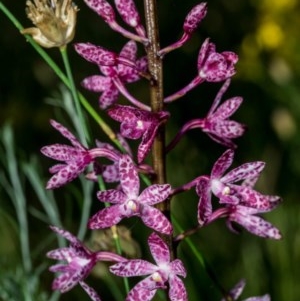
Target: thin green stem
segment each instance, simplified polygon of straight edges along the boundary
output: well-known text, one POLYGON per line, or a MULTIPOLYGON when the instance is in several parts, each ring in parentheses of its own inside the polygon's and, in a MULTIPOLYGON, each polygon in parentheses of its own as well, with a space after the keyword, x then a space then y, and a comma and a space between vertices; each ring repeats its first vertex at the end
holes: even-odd
MULTIPOLYGON (((114 240, 115 246, 118 254, 121 255, 123 254, 122 247, 120 242, 120 238, 118 232, 117 226, 115 225, 111 227, 112 235, 112 236, 114 240)), ((100 176, 98 176, 98 182, 100 190, 102 191, 106 190, 106 187, 102 177, 100 176)), ((126 293, 127 294, 129 293, 130 289, 129 282, 127 277, 124 277, 123 280, 124 285, 126 293)), ((109 207, 110 205, 110 203, 105 202, 105 207, 109 207)))
POLYGON ((80 122, 81 125, 79 134, 82 142, 86 145, 91 141, 89 133, 87 129, 86 122, 81 107, 77 89, 76 88, 71 68, 68 55, 67 49, 67 45, 64 46, 59 48, 61 53, 69 83, 75 106, 80 122))
MULTIPOLYGON (((197 260, 201 265, 208 275, 214 284, 224 297, 227 293, 227 292, 220 283, 217 278, 213 270, 208 263, 204 258, 195 245, 191 239, 191 238, 186 236, 184 240, 190 248, 192 252, 195 256, 197 260)), ((177 220, 173 215, 172 217, 172 221, 175 226, 180 232, 184 232, 183 229, 177 220)))

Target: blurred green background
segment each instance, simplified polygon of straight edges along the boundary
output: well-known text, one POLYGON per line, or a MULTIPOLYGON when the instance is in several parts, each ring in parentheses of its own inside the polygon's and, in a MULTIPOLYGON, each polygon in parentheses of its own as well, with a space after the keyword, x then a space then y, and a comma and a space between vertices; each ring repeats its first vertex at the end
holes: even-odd
MULTIPOLYGON (((276 210, 264 216, 283 232, 283 239, 279 241, 265 240, 243 232, 239 235, 231 234, 222 220, 192 236, 194 242, 212 267, 221 284, 229 290, 241 277, 247 280, 244 298, 269 292, 273 301, 300 301, 300 217, 299 210, 300 156, 300 135, 299 131, 300 117, 300 3, 296 0, 208 0, 208 14, 191 40, 183 47, 166 56, 164 68, 165 94, 169 95, 189 82, 196 75, 196 64, 199 48, 206 37, 210 37, 220 51, 230 50, 239 54, 237 72, 224 99, 235 96, 243 96, 244 102, 233 118, 249 126, 247 133, 237 141, 239 146, 236 153, 235 166, 248 161, 262 160, 268 163, 256 188, 263 193, 280 195, 285 200, 276 210)), ((2 126, 8 122, 12 125, 15 135, 16 153, 19 162, 27 162, 34 153, 38 158, 42 181, 46 182, 49 175, 47 169, 52 162, 40 155, 39 150, 43 145, 56 142, 61 138, 49 125, 49 119, 60 116, 57 109, 44 101, 59 92, 60 81, 24 38, 4 15, 0 13, 1 45, 0 65, 2 73, 0 77, 0 121, 2 126)), ((5 187, 1 187, 0 194, 0 300, 25 300, 17 291, 26 280, 22 279, 16 213, 5 187), (5 289, 16 292, 15 298, 8 298, 5 289)), ((168 177, 174 188, 198 176, 209 172, 213 163, 225 150, 199 131, 195 130, 188 133, 168 158, 168 177)), ((41 273, 37 273, 37 296, 30 300, 47 300, 53 275, 44 269, 51 263, 42 255, 57 244, 53 241, 49 242, 47 224, 36 217, 33 209, 41 207, 34 191, 26 179, 20 175, 29 207, 24 208, 28 216, 33 265, 40 268, 41 273)), ((183 123, 190 119, 204 116, 221 85, 205 83, 170 106, 172 117, 167 129, 167 139, 170 140, 183 123)), ((111 31, 105 23, 81 1, 75 1, 79 8, 76 36, 74 41, 95 43, 118 52, 127 40, 111 31)), ((191 301, 220 300, 220 295, 202 267, 198 265, 185 242, 180 245, 179 253, 189 271, 186 281, 191 301)), ((158 3, 159 8, 161 45, 165 46, 175 41, 182 33, 181 29, 185 14, 198 2, 192 1, 165 0, 158 3)), ((174 198, 173 204, 174 213, 186 228, 194 226, 196 222, 197 197, 193 191, 174 198)), ((79 205, 61 189, 55 193, 59 209, 66 228, 76 231, 79 205)), ((80 58, 70 46, 69 53, 77 87, 84 77, 98 73, 97 68, 80 58)), ((25 27, 32 26, 25 14, 25 1, 7 1, 2 1, 25 27)), ((147 232, 139 223, 128 222, 133 238, 141 244, 142 252, 147 252, 142 234, 147 232)), ((129 90, 139 98, 148 101, 146 81, 128 86, 129 90)), ((113 300, 106 281, 91 277, 104 300, 113 300)), ((81 289, 77 288, 63 296, 60 300, 88 300, 81 289)), ((96 109, 98 95, 80 89, 96 109)), ((58 49, 51 49, 47 51, 62 68, 61 58, 58 49)), ((91 120, 91 126, 94 137, 104 140, 105 136, 91 120)), ((1 145, 1 161, 4 176, 6 160, 1 145)), ((76 181, 72 186, 75 191, 78 185, 76 181)), ((137 5, 142 9, 141 0, 137 5)))

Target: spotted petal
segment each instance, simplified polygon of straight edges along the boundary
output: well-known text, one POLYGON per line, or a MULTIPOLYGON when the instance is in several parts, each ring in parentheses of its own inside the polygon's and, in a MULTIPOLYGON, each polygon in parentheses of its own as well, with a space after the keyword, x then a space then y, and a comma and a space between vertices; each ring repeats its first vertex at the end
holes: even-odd
POLYGON ((197 212, 198 216, 198 221, 199 225, 203 225, 212 213, 211 192, 210 188, 209 179, 206 177, 202 177, 197 184, 196 189, 196 193, 197 193, 199 197, 198 210, 197 212))
POLYGON ((122 277, 143 276, 148 275, 153 273, 157 270, 156 266, 144 260, 138 259, 132 259, 134 260, 130 260, 123 262, 122 262, 115 264, 110 267, 110 271, 114 274, 122 277))
POLYGON ((126 301, 135 301, 139 300, 148 301, 152 300, 156 292, 158 287, 158 283, 151 278, 151 276, 148 277, 141 281, 129 292, 127 296, 126 301))
POLYGON ((70 182, 79 176, 84 170, 86 166, 87 165, 82 163, 84 162, 74 162, 70 163, 60 170, 50 178, 48 182, 47 181, 46 189, 54 189, 59 187, 70 182))
POLYGON ((171 186, 168 184, 155 184, 148 187, 140 194, 139 198, 139 202, 145 204, 149 205, 153 205, 161 202, 168 198, 169 195, 171 190, 171 186))
POLYGON ((128 155, 124 155, 120 158, 119 163, 119 169, 121 186, 123 191, 127 196, 129 198, 137 199, 139 193, 140 183, 137 171, 130 156, 128 155))
POLYGON ((159 210, 153 207, 147 205, 143 205, 141 211, 140 216, 143 221, 145 225, 157 231, 158 232, 165 234, 171 234, 173 230, 171 223, 169 221, 163 213, 159 210))
POLYGON ((111 82, 112 82, 110 78, 99 75, 94 75, 84 79, 81 83, 82 86, 87 89, 94 92, 102 92, 110 88, 111 82))
POLYGON ((280 239, 281 237, 279 230, 270 223, 258 216, 252 215, 256 211, 251 208, 246 207, 242 206, 237 206, 237 207, 236 211, 229 216, 229 220, 237 223, 241 225, 250 232, 254 234, 265 238, 280 239))
POLYGON ((100 297, 98 295, 95 290, 86 284, 85 282, 81 281, 79 283, 81 286, 86 292, 89 296, 92 301, 101 301, 100 297))
POLYGON ((67 161, 72 159, 72 158, 81 156, 87 153, 87 151, 85 150, 79 149, 71 146, 59 144, 53 144, 51 145, 42 147, 41 150, 42 154, 53 159, 60 161, 67 161))
POLYGON ((50 120, 50 124, 58 131, 62 134, 61 135, 68 139, 74 147, 84 150, 85 150, 84 146, 80 143, 76 137, 66 128, 61 124, 57 122, 54 120, 50 120))
POLYGON ((125 194, 121 191, 114 189, 111 189, 103 191, 98 191, 97 193, 97 197, 100 201, 105 202, 116 204, 121 204, 125 202, 127 198, 125 194))
POLYGON ((223 104, 219 106, 215 112, 210 116, 212 118, 225 119, 229 117, 238 109, 241 104, 243 100, 241 97, 233 97, 233 98, 226 100, 223 104))
POLYGON ((265 163, 261 161, 254 161, 256 162, 251 162, 245 163, 227 173, 223 178, 222 176, 222 181, 229 183, 237 182, 238 181, 249 178, 253 178, 259 175, 264 168, 265 167, 265 163))
POLYGON ((120 207, 119 205, 113 205, 113 206, 102 209, 90 218, 88 224, 89 229, 101 229, 110 227, 117 224, 123 217, 121 214, 120 207))
POLYGON ((148 243, 152 256, 157 264, 168 263, 170 262, 170 254, 169 249, 166 244, 156 233, 152 233, 149 237, 148 239, 148 243))
POLYGON ((187 301, 188 299, 186 289, 182 280, 178 277, 174 275, 170 275, 169 280, 169 287, 170 285, 169 293, 169 297, 171 301, 187 301))
POLYGON ((234 155, 234 151, 230 149, 226 151, 221 155, 221 156, 215 163, 212 169, 211 173, 211 177, 214 178, 218 178, 224 174, 226 170, 230 167, 233 161, 234 155))

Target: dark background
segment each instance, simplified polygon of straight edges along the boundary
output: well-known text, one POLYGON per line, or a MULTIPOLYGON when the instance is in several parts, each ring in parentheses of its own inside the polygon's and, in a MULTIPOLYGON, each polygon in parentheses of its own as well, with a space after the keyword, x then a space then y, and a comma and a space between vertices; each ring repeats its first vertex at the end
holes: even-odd
MULTIPOLYGON (((238 95, 244 98, 243 104, 233 118, 249 126, 247 133, 237 141, 239 146, 236 153, 235 166, 248 161, 262 160, 266 162, 266 167, 256 188, 263 193, 281 195, 285 201, 274 211, 264 216, 282 231, 284 238, 280 241, 265 240, 243 232, 238 236, 228 231, 223 220, 202 230, 192 238, 212 267, 223 286, 230 289, 240 278, 246 278, 247 282, 244 298, 269 292, 273 301, 298 301, 300 297, 299 281, 300 245, 299 184, 300 183, 299 134, 300 110, 300 43, 299 22, 300 4, 295 0, 272 0, 253 1, 225 0, 209 0, 207 16, 191 40, 183 47, 166 56, 164 68, 165 95, 169 95, 189 82, 196 74, 196 64, 199 48, 206 37, 210 37, 219 52, 227 50, 236 52, 239 56, 236 73, 224 99, 238 95)), ((54 116, 55 110, 45 103, 45 99, 57 91, 60 81, 24 38, 5 16, 1 13, 0 60, 1 71, 0 82, 0 125, 10 122, 13 126, 19 157, 26 160, 32 154, 38 154, 46 181, 48 174, 49 160, 39 155, 39 149, 45 144, 54 143, 58 136, 49 125, 48 120, 54 116)), ((210 171, 212 165, 225 149, 213 142, 202 132, 195 130, 188 133, 168 158, 168 178, 174 187, 210 171)), ((204 116, 221 85, 205 83, 170 105, 172 117, 167 129, 167 139, 170 140, 183 123, 190 119, 204 116)), ((111 31, 107 25, 81 1, 76 1, 79 8, 75 42, 90 42, 118 52, 127 40, 111 31)), ((180 36, 184 16, 197 1, 158 1, 159 12, 161 45, 165 46, 175 41, 180 36)), ((220 295, 203 269, 197 265, 187 245, 183 243, 179 250, 188 270, 187 284, 191 300, 220 300, 220 295)), ((174 212, 186 227, 192 227, 196 222, 197 196, 191 192, 174 199, 174 212)), ((80 58, 70 46, 69 52, 76 83, 79 84, 84 77, 97 73, 97 68, 80 58)), ((18 265, 18 242, 13 243, 12 250, 8 241, 0 242, 1 257, 9 259, 10 265, 4 264, 1 274, 16 272, 18 265)), ((25 1, 7 1, 3 1, 22 24, 26 27, 32 26, 25 14, 25 1)), ((36 242, 42 240, 48 226, 38 221, 28 213, 29 217, 33 249, 36 242)), ((148 102, 146 81, 128 86, 131 92, 143 101, 148 102)), ((2 188, 0 208, 14 220, 15 214, 6 193, 2 188)), ((51 275, 46 270, 41 274, 40 290, 50 292, 51 275)), ((87 300, 79 288, 63 296, 61 300, 87 300)), ((61 58, 58 49, 49 49, 49 54, 62 67, 61 58)), ((80 89, 97 109, 97 95, 80 89)), ((3 222, 1 231, 12 237, 17 234, 3 222)), ((131 224, 133 236, 143 244, 143 238, 136 227, 131 224)), ((94 136, 101 139, 105 137, 91 121, 94 136)), ((103 283, 99 290, 104 301, 109 291, 103 283)), ((27 189, 29 201, 35 203, 34 193, 27 189)), ((64 199, 60 199, 59 203, 64 213, 64 199)), ((70 227, 76 225, 76 218, 69 222, 70 227)), ((98 280, 92 279, 97 288, 98 280)), ((39 257, 37 264, 45 259, 39 257)))

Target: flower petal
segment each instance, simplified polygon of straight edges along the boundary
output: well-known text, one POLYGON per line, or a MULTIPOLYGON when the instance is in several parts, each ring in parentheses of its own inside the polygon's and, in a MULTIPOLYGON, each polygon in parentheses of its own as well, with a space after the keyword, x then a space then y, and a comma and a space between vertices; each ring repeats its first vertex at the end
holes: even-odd
POLYGON ((186 301, 188 300, 187 293, 185 286, 182 280, 178 277, 174 275, 170 275, 169 280, 169 287, 170 285, 169 293, 169 297, 171 301, 186 301))
POLYGON ((95 92, 102 92, 110 88, 112 81, 110 78, 98 75, 94 75, 84 79, 81 83, 82 86, 88 90, 95 92))
POLYGON ((197 212, 198 216, 198 221, 199 225, 203 225, 212 213, 211 192, 210 188, 209 179, 206 177, 202 177, 197 184, 196 188, 196 192, 199 197, 198 210, 197 212))
POLYGON ((165 234, 171 234, 173 230, 171 223, 169 221, 163 213, 159 210, 153 207, 147 205, 143 205, 141 211, 140 216, 143 221, 145 225, 153 229, 158 232, 165 234))
POLYGON ((119 163, 119 169, 121 186, 123 191, 127 196, 129 198, 137 199, 139 193, 140 183, 137 170, 135 167, 131 158, 129 155, 124 155, 120 158, 119 163))
POLYGON ((153 205, 161 202, 168 198, 169 195, 171 191, 171 186, 168 184, 155 184, 146 188, 140 195, 138 199, 139 202, 145 204, 149 205, 153 205))
POLYGON ((170 261, 170 254, 169 249, 165 242, 155 233, 153 233, 149 236, 148 241, 148 243, 152 256, 157 264, 158 265, 164 263, 169 263, 170 261))
POLYGON ((221 180, 224 182, 229 183, 237 182, 238 181, 249 178, 254 178, 258 176, 264 168, 265 167, 265 163, 261 161, 254 161, 256 162, 251 162, 245 163, 227 173, 221 180))
POLYGON ((171 262, 171 267, 172 273, 176 273, 174 274, 179 275, 185 278, 187 274, 186 270, 181 260, 180 259, 176 259, 171 262))
POLYGON ((231 165, 233 161, 234 155, 234 151, 230 149, 229 149, 223 153, 218 159, 215 163, 212 169, 211 174, 211 178, 218 178, 222 176, 225 172, 231 165))
POLYGON ((92 301, 101 301, 100 297, 98 295, 95 290, 86 284, 85 282, 81 281, 79 283, 81 286, 86 292, 92 301))
POLYGON ((153 273, 157 270, 157 266, 154 265, 144 260, 138 259, 132 259, 134 260, 130 260, 123 262, 122 262, 115 264, 110 267, 110 271, 114 274, 118 276, 124 277, 143 276, 148 275, 153 273))
POLYGON ((46 189, 54 189, 66 184, 70 182, 79 176, 80 173, 82 173, 86 166, 86 165, 81 162, 77 163, 77 162, 67 164, 64 168, 61 169, 49 179, 48 183, 47 181, 46 189))
POLYGON ((59 144, 53 144, 51 145, 42 147, 41 150, 42 154, 53 159, 60 161, 67 161, 73 159, 74 157, 78 157, 82 156, 88 152, 85 150, 79 149, 71 146, 59 144))
POLYGON ((268 238, 276 239, 280 239, 281 237, 279 230, 270 223, 266 221, 260 217, 252 215, 249 215, 245 214, 246 209, 244 208, 240 208, 243 206, 239 206, 238 205, 239 209, 230 215, 229 218, 230 221, 233 221, 241 225, 250 232, 261 237, 268 238))
POLYGON ((88 228, 91 229, 101 229, 110 227, 117 224, 123 217, 121 214, 119 205, 113 205, 113 206, 105 208, 101 210, 91 217, 88 222, 88 228))
POLYGON ((139 282, 128 294, 126 298, 126 301, 135 301, 139 300, 146 301, 151 301, 154 296, 158 287, 158 283, 153 280, 150 276, 139 282))
POLYGON ((97 197, 100 201, 105 202, 107 202, 115 204, 121 204, 125 202, 127 198, 126 197, 126 196, 122 191, 114 189, 111 189, 103 191, 98 191, 97 193, 97 197))
POLYGON ((54 120, 50 120, 50 124, 58 131, 62 134, 61 135, 68 139, 74 147, 84 150, 85 150, 85 148, 78 140, 69 130, 59 123, 54 120))
POLYGON ((213 118, 211 117, 218 119, 225 119, 231 116, 239 107, 243 101, 242 97, 234 97, 232 98, 227 100, 221 105, 218 108, 210 117, 213 118))
POLYGON ((99 99, 99 107, 104 110, 105 109, 114 104, 117 100, 119 95, 119 91, 112 82, 111 82, 109 86, 107 88, 102 94, 99 99))

